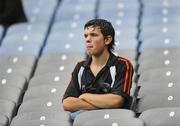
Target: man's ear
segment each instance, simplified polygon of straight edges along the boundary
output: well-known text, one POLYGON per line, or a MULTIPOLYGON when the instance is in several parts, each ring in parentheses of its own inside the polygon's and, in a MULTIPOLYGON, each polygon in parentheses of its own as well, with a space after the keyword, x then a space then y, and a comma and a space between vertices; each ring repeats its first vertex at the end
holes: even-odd
POLYGON ((105 37, 105 45, 109 45, 110 44, 112 40, 112 36, 110 35, 109 35, 105 37))

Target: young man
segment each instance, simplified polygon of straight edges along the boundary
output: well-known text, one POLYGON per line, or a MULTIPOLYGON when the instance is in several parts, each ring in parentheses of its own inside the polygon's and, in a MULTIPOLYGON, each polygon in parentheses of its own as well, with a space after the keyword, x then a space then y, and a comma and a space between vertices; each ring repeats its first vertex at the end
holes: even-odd
POLYGON ((73 112, 81 110, 107 109, 120 108, 128 108, 128 102, 131 100, 130 93, 131 84, 133 72, 133 68, 131 63, 127 59, 120 57, 115 56, 112 52, 114 48, 114 40, 115 32, 110 22, 102 19, 95 19, 87 22, 84 27, 84 35, 86 44, 87 52, 90 58, 86 61, 79 62, 76 66, 72 74, 71 80, 65 92, 63 99, 63 104, 64 110, 73 112))

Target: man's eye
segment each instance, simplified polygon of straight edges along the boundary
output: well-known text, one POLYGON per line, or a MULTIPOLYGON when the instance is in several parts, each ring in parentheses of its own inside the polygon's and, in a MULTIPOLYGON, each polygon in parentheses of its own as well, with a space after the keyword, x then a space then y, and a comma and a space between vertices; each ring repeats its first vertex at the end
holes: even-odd
POLYGON ((97 36, 97 34, 92 33, 91 36, 97 36))
POLYGON ((85 38, 87 38, 87 35, 84 35, 85 38))

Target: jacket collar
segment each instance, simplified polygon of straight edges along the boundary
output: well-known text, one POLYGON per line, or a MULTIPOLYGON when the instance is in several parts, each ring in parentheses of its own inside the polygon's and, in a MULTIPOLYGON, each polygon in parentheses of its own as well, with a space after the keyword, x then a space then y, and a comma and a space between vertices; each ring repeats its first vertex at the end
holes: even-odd
MULTIPOLYGON (((110 51, 110 55, 108 60, 105 66, 106 67, 111 67, 115 60, 116 60, 117 56, 116 56, 111 52, 110 51)), ((92 61, 92 57, 90 55, 87 59, 87 60, 84 65, 84 67, 89 67, 92 61)))

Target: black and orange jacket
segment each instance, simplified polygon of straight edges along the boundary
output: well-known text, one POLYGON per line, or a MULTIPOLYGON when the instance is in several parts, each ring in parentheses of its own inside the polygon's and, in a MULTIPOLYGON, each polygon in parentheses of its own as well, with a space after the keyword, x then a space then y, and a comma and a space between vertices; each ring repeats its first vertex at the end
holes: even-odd
POLYGON ((127 107, 126 103, 129 103, 131 99, 130 92, 131 87, 132 83, 133 69, 133 67, 129 60, 126 59, 121 57, 116 56, 112 53, 111 53, 107 63, 100 71, 97 75, 98 76, 94 76, 90 69, 90 64, 92 59, 91 57, 86 61, 79 62, 72 73, 72 77, 70 82, 65 92, 63 99, 67 98, 68 97, 78 97, 83 93, 88 93, 86 92, 98 94, 109 93, 115 94, 124 97, 126 102, 125 103, 124 108, 128 108, 127 107), (102 84, 105 84, 106 87, 103 88, 107 88, 108 84, 109 84, 110 89, 105 92, 102 89, 102 84))

